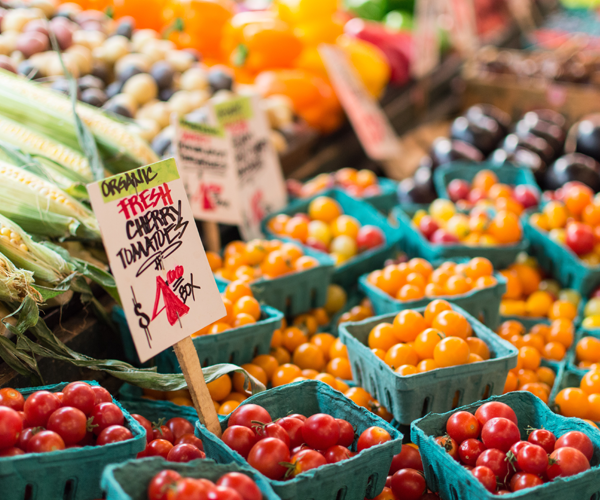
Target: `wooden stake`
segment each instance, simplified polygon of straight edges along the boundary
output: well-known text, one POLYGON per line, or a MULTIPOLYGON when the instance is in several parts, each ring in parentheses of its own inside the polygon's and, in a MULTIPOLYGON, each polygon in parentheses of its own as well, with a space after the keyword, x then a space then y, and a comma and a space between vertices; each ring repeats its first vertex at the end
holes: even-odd
POLYGON ((219 437, 221 436, 221 428, 216 410, 203 375, 199 359, 191 337, 188 337, 175 344, 173 347, 189 390, 200 421, 209 431, 219 437))
POLYGON ((214 222, 204 221, 202 225, 203 225, 204 240, 206 244, 206 248, 211 251, 218 253, 220 252, 221 242, 219 229, 218 224, 214 222))

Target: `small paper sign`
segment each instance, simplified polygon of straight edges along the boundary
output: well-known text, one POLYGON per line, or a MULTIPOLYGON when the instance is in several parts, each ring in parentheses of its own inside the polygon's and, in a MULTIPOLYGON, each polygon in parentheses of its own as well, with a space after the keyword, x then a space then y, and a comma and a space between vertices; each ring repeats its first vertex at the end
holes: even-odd
POLYGON ((438 17, 441 13, 438 7, 438 0, 417 0, 415 7, 415 13, 416 17, 414 39, 414 46, 415 56, 411 66, 412 76, 417 79, 421 79, 430 73, 439 65, 440 59, 440 43, 438 31, 438 17))
POLYGON ((111 177, 87 186, 93 209, 100 226, 104 244, 117 285, 127 320, 140 359, 142 363, 227 314, 210 268, 174 158, 162 161, 111 177))
POLYGON ((338 97, 365 151, 370 158, 377 161, 396 159, 399 155, 399 146, 398 139, 386 116, 379 105, 368 92, 353 66, 341 48, 331 45, 324 44, 319 46, 319 51, 327 70, 329 77, 338 97))
POLYGON ((175 139, 177 160, 188 195, 193 214, 196 219, 227 224, 238 225, 242 221, 240 216, 241 210, 237 177, 234 165, 235 161, 230 138, 224 131, 222 127, 193 123, 180 119, 175 125, 176 132, 175 139))

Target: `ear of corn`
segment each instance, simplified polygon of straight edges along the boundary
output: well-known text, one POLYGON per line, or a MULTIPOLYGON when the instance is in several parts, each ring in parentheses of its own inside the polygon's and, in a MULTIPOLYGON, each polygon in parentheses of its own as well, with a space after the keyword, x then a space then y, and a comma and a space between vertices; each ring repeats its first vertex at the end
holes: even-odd
POLYGON ((11 219, 25 230, 35 235, 64 238, 74 236, 89 239, 101 239, 97 221, 92 212, 76 200, 51 183, 19 167, 0 161, 0 214, 11 219))
POLYGON ((34 281, 33 272, 18 268, 4 255, 0 252, 0 300, 13 301, 22 302, 28 296, 37 302, 42 302, 42 295, 32 286, 34 281))
MULTIPOLYGON (((78 152, 82 151, 77 137, 71 103, 68 97, 4 70, 0 70, 0 114, 37 131, 49 136, 78 152)), ((158 157, 144 140, 127 130, 126 126, 98 109, 80 102, 77 106, 77 113, 95 137, 100 152, 105 165, 113 172, 120 172, 158 161, 158 157)))
POLYGON ((55 285, 59 283, 72 273, 70 266, 58 253, 43 245, 34 241, 21 227, 4 216, 0 215, 0 251, 17 266, 32 272, 35 279, 48 284, 55 285))

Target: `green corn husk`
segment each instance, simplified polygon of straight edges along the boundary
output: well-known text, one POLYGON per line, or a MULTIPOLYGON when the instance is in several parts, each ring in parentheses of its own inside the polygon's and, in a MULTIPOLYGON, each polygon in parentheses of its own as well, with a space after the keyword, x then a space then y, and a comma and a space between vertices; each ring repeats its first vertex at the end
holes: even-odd
POLYGON ((0 251, 17 266, 29 271, 33 272, 34 278, 55 286, 72 274, 72 270, 68 263, 56 252, 45 246, 34 241, 21 227, 4 216, 0 215, 0 251))
POLYGON ((16 166, 0 161, 0 214, 9 218, 30 233, 43 236, 65 238, 73 236, 89 239, 100 239, 100 233, 97 221, 93 213, 76 200, 51 183, 34 174, 16 166))
POLYGON ((5 301, 16 301, 21 302, 28 296, 38 303, 42 302, 42 295, 32 286, 34 281, 33 272, 18 268, 4 255, 0 252, 0 300, 5 301))
MULTIPOLYGON (((59 93, 4 70, 0 70, 0 114, 14 121, 51 137, 55 140, 78 152, 83 154, 78 138, 70 98, 59 93)), ((107 168, 116 173, 125 171, 158 161, 158 157, 144 140, 127 130, 126 126, 98 109, 83 103, 77 103, 77 114, 89 129, 97 142, 99 151, 107 168)))

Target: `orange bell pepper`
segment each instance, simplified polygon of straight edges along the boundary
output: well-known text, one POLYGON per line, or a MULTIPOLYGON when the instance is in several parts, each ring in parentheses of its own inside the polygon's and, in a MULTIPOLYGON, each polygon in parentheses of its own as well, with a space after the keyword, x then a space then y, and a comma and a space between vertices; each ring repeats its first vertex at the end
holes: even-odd
POLYGON ((294 106, 294 111, 310 126, 325 134, 336 130, 341 124, 343 117, 341 106, 330 84, 324 79, 307 71, 299 69, 282 69, 263 72, 256 77, 255 84, 261 94, 265 96, 278 95, 284 95, 290 98, 294 106))
POLYGON ((321 18, 303 23, 297 24, 294 31, 296 35, 305 46, 313 46, 323 43, 334 44, 337 38, 344 33, 344 22, 339 15, 326 18, 321 18))
POLYGON ((233 65, 244 69, 255 74, 261 71, 276 68, 292 67, 294 61, 299 55, 302 49, 302 44, 289 26, 269 12, 246 12, 235 15, 230 21, 225 29, 222 45, 223 51, 233 65))
MULTIPOLYGON (((141 29, 153 29, 160 32, 163 26, 161 13, 163 6, 162 0, 115 0, 112 3, 112 14, 114 19, 119 19, 126 16, 132 16, 135 20, 136 28, 141 29)), ((92 2, 87 2, 89 5, 85 8, 91 8, 92 2)))

